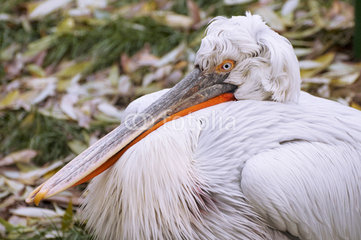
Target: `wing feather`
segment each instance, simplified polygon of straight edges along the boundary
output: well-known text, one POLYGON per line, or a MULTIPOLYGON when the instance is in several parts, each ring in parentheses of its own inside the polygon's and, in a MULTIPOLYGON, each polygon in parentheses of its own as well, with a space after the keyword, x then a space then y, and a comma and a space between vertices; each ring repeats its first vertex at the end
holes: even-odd
POLYGON ((359 185, 361 176, 361 160, 360 151, 342 142, 336 145, 317 142, 298 141, 293 143, 289 142, 275 149, 261 153, 248 160, 242 172, 241 188, 247 199, 264 218, 273 226, 282 231, 286 231, 302 239, 359 239, 361 232, 360 224, 361 220, 360 206, 361 193, 359 185))

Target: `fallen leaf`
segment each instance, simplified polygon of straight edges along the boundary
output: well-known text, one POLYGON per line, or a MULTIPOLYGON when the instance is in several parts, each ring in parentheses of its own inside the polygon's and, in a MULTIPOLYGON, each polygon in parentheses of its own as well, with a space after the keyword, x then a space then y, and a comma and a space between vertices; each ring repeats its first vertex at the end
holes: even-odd
POLYGON ((64 236, 64 232, 62 232, 58 230, 53 230, 46 232, 46 233, 44 237, 46 239, 57 239, 61 238, 61 240, 64 236))
POLYGON ((59 214, 52 210, 43 208, 35 207, 20 207, 16 209, 10 209, 10 212, 18 216, 28 217, 37 218, 50 218, 59 217, 63 216, 59 214))
POLYGON ((74 108, 74 104, 77 103, 78 99, 78 96, 73 94, 67 94, 63 96, 61 100, 60 107, 63 112, 72 119, 75 120, 77 120, 77 113, 76 115, 77 110, 74 108))
POLYGON ((27 221, 26 218, 13 215, 14 216, 11 216, 8 220, 8 222, 14 226, 25 226, 27 225, 27 221))
POLYGON ((186 49, 186 44, 183 42, 171 51, 165 55, 154 64, 153 66, 157 67, 161 67, 170 63, 174 62, 179 56, 183 54, 186 49))
POLYGON ((297 57, 301 57, 306 56, 312 53, 314 51, 310 48, 294 48, 294 51, 297 57))
POLYGON ((117 108, 110 104, 106 102, 103 102, 98 105, 98 110, 107 115, 111 117, 113 117, 120 120, 122 116, 123 111, 118 110, 117 108))
POLYGON ((150 14, 153 19, 166 25, 170 27, 177 28, 189 29, 192 25, 193 24, 193 20, 191 17, 183 15, 168 11, 155 11, 150 14))
POLYGON ((46 166, 36 169, 30 171, 25 173, 21 173, 17 171, 3 171, 2 173, 5 177, 13 179, 29 185, 34 184, 36 180, 47 173, 64 165, 63 161, 57 161, 53 163, 47 166, 46 166))
POLYGON ((301 60, 303 61, 299 61, 300 70, 301 69, 313 69, 318 68, 322 66, 322 63, 312 60, 301 60))
POLYGON ((4 67, 6 74, 7 78, 12 79, 18 76, 21 72, 23 70, 24 64, 25 59, 24 59, 22 54, 18 53, 17 55, 16 53, 14 60, 10 62, 5 63, 4 66, 6 67, 4 67))
POLYGON ((44 70, 39 66, 35 64, 30 64, 26 66, 26 70, 33 76, 38 77, 45 77, 45 75, 46 75, 44 70))
POLYGON ((61 0, 63 1, 55 0, 47 0, 42 2, 30 12, 29 17, 31 19, 37 19, 44 16, 49 14, 59 9, 64 8, 67 4, 71 2, 73 0, 61 0))
POLYGON ((19 162, 29 163, 31 159, 35 157, 37 154, 38 153, 34 150, 30 149, 24 149, 10 154, 1 159, 0 160, 0 166, 4 166, 13 164, 19 162))
POLYGON ((326 29, 331 30, 335 30, 351 28, 354 26, 354 7, 348 3, 343 1, 332 1, 332 5, 329 9, 326 15, 326 20, 327 18, 326 25, 327 23, 326 29))
POLYGON ((173 71, 171 74, 168 75, 166 81, 168 85, 169 83, 169 86, 173 86, 174 85, 178 82, 180 81, 183 76, 184 75, 182 71, 178 70, 173 71))
POLYGON ((40 53, 41 52, 47 49, 56 38, 58 36, 52 35, 47 35, 49 36, 45 36, 29 44, 27 50, 24 54, 24 57, 29 59, 34 57, 40 53))
POLYGON ((70 32, 74 31, 75 26, 75 22, 74 18, 70 17, 66 18, 59 23, 56 28, 56 32, 59 34, 66 33, 72 33, 70 32))
POLYGON ((91 62, 89 61, 81 61, 83 62, 73 63, 69 64, 69 66, 56 73, 56 76, 62 78, 71 78, 81 73, 87 69, 91 64, 91 62))
POLYGON ((10 191, 14 193, 18 193, 19 192, 24 188, 24 184, 14 180, 9 180, 11 179, 4 178, 4 181, 7 186, 8 186, 10 191))
POLYGON ((74 17, 89 17, 91 14, 92 13, 90 9, 83 9, 85 8, 81 9, 77 8, 78 9, 71 9, 67 12, 69 16, 74 17))
POLYGON ((325 98, 329 98, 330 96, 330 88, 328 84, 325 84, 323 85, 317 89, 317 91, 318 95, 325 98))
POLYGON ((301 77, 304 78, 310 78, 326 69, 332 62, 335 56, 335 52, 329 52, 313 60, 316 62, 321 64, 317 67, 313 69, 301 69, 301 77))
POLYGON ((151 50, 149 45, 145 45, 145 47, 139 51, 132 57, 131 58, 127 55, 126 54, 122 54, 121 59, 121 65, 124 72, 128 74, 134 72, 141 67, 146 66, 156 66, 159 60, 159 58, 150 53, 151 50))
POLYGON ((312 17, 313 23, 317 26, 321 28, 323 28, 325 25, 325 21, 321 14, 321 9, 320 2, 316 0, 308 0, 307 3, 309 7, 310 13, 310 14, 312 17))
POLYGON ((4 49, 0 51, 0 60, 4 61, 8 61, 14 58, 15 55, 17 51, 21 48, 20 44, 16 43, 12 43, 11 45, 4 49))
POLYGON ((107 7, 107 0, 77 0, 77 4, 78 8, 82 9, 86 8, 91 9, 103 8, 107 7))
POLYGON ((78 155, 79 154, 85 150, 87 147, 88 149, 88 145, 86 145, 83 141, 77 140, 71 140, 73 141, 69 141, 67 145, 68 145, 72 152, 78 155))
POLYGON ((114 88, 115 87, 118 85, 119 73, 118 67, 117 65, 113 65, 110 69, 108 77, 108 80, 114 88))
POLYGON ((359 104, 355 102, 351 102, 350 106, 356 109, 361 111, 361 105, 359 105, 359 104))
POLYGON ((62 192, 53 196, 47 199, 50 201, 56 203, 60 205, 64 205, 67 206, 71 201, 73 206, 79 206, 81 203, 81 197, 82 193, 80 192, 75 192, 74 189, 71 189, 71 192, 67 191, 62 192))
POLYGON ((330 78, 322 77, 314 77, 312 78, 304 78, 302 79, 302 83, 309 83, 324 84, 328 84, 332 81, 331 80, 330 78))
POLYGON ((341 62, 337 61, 339 62, 332 63, 328 68, 328 72, 325 75, 329 77, 334 77, 332 78, 340 77, 351 74, 355 72, 357 72, 361 70, 360 66, 358 66, 354 64, 352 64, 341 62))
POLYGON ((39 109, 38 110, 42 115, 51 117, 57 119, 61 120, 65 120, 69 119, 67 115, 62 111, 58 103, 56 102, 51 105, 42 107, 39 109))
POLYGON ((46 99, 47 97, 55 95, 56 85, 56 84, 58 80, 56 77, 49 77, 47 78, 28 78, 24 79, 25 83, 24 85, 29 88, 35 90, 36 97, 35 97, 29 101, 33 104, 36 104, 46 99))
POLYGON ((283 5, 281 10, 281 14, 284 16, 291 14, 295 11, 299 3, 299 0, 287 0, 283 5))
POLYGON ((18 199, 19 201, 18 193, 13 193, 7 192, 7 195, 4 195, 9 197, 7 197, 1 201, 0 205, 0 209, 5 209, 15 204, 18 199))
POLYGON ((331 83, 333 85, 331 86, 335 86, 339 87, 349 85, 355 82, 360 76, 360 72, 354 72, 354 73, 346 75, 344 75, 338 78, 333 79, 331 83))
POLYGON ((285 32, 284 31, 283 36, 290 39, 303 39, 311 36, 317 33, 322 30, 322 27, 318 26, 313 26, 315 27, 307 28, 306 30, 302 31, 291 31, 285 32))
POLYGON ((116 10, 116 14, 117 14, 124 17, 128 19, 136 17, 145 16, 149 16, 152 11, 156 10, 157 5, 155 2, 151 1, 147 1, 143 2, 136 3, 130 4, 128 4, 119 8, 116 10))
POLYGON ((269 7, 261 7, 256 10, 255 13, 261 15, 268 25, 275 30, 281 32, 285 31, 285 27, 284 23, 280 17, 269 7))
POLYGON ((9 92, 7 95, 0 100, 0 110, 3 109, 11 107, 15 105, 18 100, 19 96, 20 96, 20 92, 17 90, 16 90, 9 92))
POLYGON ((224 0, 224 4, 227 5, 236 5, 248 3, 253 2, 253 0, 224 0))
POLYGON ((159 80, 170 74, 172 69, 172 66, 168 65, 165 66, 160 68, 158 68, 154 73, 150 73, 145 76, 144 76, 142 84, 143 87, 147 86, 154 81, 159 80))

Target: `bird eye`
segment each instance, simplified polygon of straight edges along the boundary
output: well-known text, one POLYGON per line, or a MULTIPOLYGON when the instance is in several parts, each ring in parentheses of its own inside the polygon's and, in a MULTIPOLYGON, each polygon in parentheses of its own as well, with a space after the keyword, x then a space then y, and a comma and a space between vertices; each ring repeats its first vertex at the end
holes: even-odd
POLYGON ((232 70, 234 68, 235 62, 236 61, 232 60, 226 59, 228 60, 225 60, 220 64, 216 67, 216 72, 228 72, 232 70))
POLYGON ((231 64, 230 63, 227 63, 223 64, 222 68, 225 70, 229 70, 231 68, 231 64))

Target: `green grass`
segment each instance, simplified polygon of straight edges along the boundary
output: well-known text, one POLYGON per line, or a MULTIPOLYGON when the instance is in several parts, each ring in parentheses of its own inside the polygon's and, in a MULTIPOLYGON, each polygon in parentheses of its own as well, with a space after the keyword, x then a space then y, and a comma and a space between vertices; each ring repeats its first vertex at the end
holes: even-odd
POLYGON ((20 111, 12 111, 0 112, 0 154, 5 155, 15 151, 27 148, 33 149, 37 151, 38 155, 34 158, 34 162, 39 165, 66 157, 71 153, 71 151, 68 145, 69 140, 73 139, 84 140, 81 132, 85 130, 77 125, 75 122, 60 120, 45 116, 38 113, 34 110, 30 112, 20 111))
POLYGON ((66 229, 62 229, 55 224, 51 224, 51 225, 45 228, 39 225, 39 230, 35 231, 24 226, 11 226, 7 228, 7 232, 5 236, 4 240, 33 240, 48 239, 50 238, 46 238, 46 235, 50 233, 50 232, 54 233, 54 237, 50 239, 59 240, 87 240, 94 239, 90 233, 86 231, 84 227, 81 223, 77 222, 72 222, 71 228, 66 229))
POLYGON ((152 47, 153 54, 161 55, 166 53, 176 46, 185 38, 182 32, 156 22, 152 19, 148 17, 142 17, 131 21, 121 18, 114 20, 109 20, 106 24, 92 27, 86 26, 81 30, 70 33, 61 34, 52 42, 45 60, 45 65, 57 63, 66 58, 83 60, 89 58, 92 60, 92 64, 88 71, 91 72, 107 67, 119 60, 119 56, 124 53, 130 55, 132 55, 143 47, 145 43, 149 43, 152 47))

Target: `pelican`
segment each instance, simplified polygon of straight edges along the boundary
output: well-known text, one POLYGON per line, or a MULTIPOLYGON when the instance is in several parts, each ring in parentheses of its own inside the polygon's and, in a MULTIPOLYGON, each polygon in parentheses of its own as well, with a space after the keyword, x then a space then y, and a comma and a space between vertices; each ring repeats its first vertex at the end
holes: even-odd
POLYGON ((209 25, 196 56, 193 71, 171 89, 147 95, 131 103, 125 112, 123 123, 107 135, 91 146, 31 193, 26 202, 36 203, 70 187, 95 177, 88 186, 79 213, 80 218, 86 221, 86 225, 98 239, 328 239, 361 239, 361 112, 332 101, 312 96, 300 90, 300 77, 298 61, 289 41, 269 28, 260 16, 248 13, 244 16, 214 18, 209 25))

